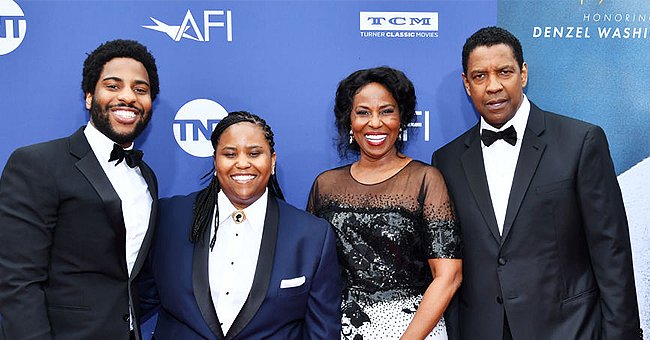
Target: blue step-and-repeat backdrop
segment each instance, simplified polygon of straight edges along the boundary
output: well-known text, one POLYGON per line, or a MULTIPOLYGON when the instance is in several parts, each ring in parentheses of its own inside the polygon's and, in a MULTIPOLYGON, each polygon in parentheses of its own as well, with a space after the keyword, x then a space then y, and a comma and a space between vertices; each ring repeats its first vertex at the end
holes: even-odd
POLYGON ((338 82, 356 69, 385 65, 403 70, 415 84, 418 97, 417 120, 407 132, 407 155, 428 162, 432 152, 476 123, 478 117, 464 91, 461 78, 461 49, 465 39, 480 27, 497 24, 506 27, 521 39, 529 69, 528 97, 542 108, 602 125, 607 134, 629 215, 643 327, 650 327, 650 266, 646 260, 650 255, 648 177, 650 173, 650 78, 646 69, 650 62, 650 4, 644 0, 545 0, 314 1, 26 1, 0 0, 0 167, 4 165, 11 152, 19 146, 66 136, 89 121, 80 85, 82 64, 87 54, 103 42, 117 38, 134 39, 148 46, 157 59, 162 90, 155 104, 151 125, 136 142, 158 177, 161 197, 190 193, 206 185, 200 178, 212 169, 211 148, 208 139, 212 128, 228 111, 246 110, 264 117, 275 131, 279 181, 290 203, 304 208, 312 181, 322 171, 350 161, 339 159, 335 146, 333 99, 338 82))

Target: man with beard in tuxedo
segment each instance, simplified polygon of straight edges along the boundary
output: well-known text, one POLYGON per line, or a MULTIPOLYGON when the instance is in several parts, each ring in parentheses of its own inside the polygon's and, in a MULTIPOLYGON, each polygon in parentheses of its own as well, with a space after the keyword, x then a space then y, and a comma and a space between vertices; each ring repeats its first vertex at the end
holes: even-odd
POLYGON ((17 149, 8 160, 0 180, 0 306, 0 339, 140 339, 138 295, 134 281, 139 273, 151 242, 157 202, 157 184, 154 172, 141 160, 142 152, 133 149, 133 141, 144 130, 152 115, 152 104, 160 90, 155 59, 144 45, 131 40, 115 40, 104 43, 88 55, 84 63, 82 86, 86 107, 90 112, 90 122, 70 136, 17 149))

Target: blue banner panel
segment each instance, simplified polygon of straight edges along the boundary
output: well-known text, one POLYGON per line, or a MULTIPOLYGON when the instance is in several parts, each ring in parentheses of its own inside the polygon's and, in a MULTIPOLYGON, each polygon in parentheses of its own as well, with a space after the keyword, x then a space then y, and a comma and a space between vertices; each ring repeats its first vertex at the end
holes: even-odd
MULTIPOLYGON (((313 179, 322 171, 348 161, 341 161, 336 153, 333 102, 337 83, 356 69, 387 65, 403 70, 415 84, 418 97, 418 120, 407 133, 409 143, 406 154, 427 162, 433 151, 474 124, 477 118, 462 88, 460 53, 465 39, 479 27, 495 24, 496 18, 496 1, 124 1, 18 1, 24 15, 0 12, 3 31, 24 38, 14 51, 0 56, 1 81, 0 104, 5 122, 1 127, 0 164, 4 164, 10 153, 20 146, 67 135, 88 120, 80 87, 82 63, 88 53, 104 41, 120 38, 135 39, 148 46, 157 58, 161 83, 161 93, 154 106, 154 115, 150 126, 136 143, 145 153, 145 159, 158 174, 161 197, 192 192, 204 186, 200 178, 212 169, 211 148, 206 139, 214 126, 227 111, 247 110, 266 118, 276 134, 279 180, 290 203, 303 207, 313 179)), ((4 36, 0 36, 0 47, 10 44, 4 36)))
MULTIPOLYGON (((207 140, 213 127, 228 111, 247 110, 266 118, 275 132, 279 180, 289 203, 304 208, 312 181, 322 171, 354 160, 340 160, 336 151, 333 107, 335 91, 339 81, 357 69, 386 65, 403 70, 415 84, 418 97, 418 119, 407 132, 407 155, 428 162, 433 151, 475 124, 477 117, 461 85, 461 48, 466 38, 477 28, 496 23, 496 1, 81 1, 22 1, 0 0, 0 107, 4 124, 0 125, 0 165, 4 165, 11 152, 18 147, 69 135, 89 120, 80 86, 82 65, 87 54, 106 41, 116 39, 135 39, 148 46, 157 59, 162 91, 154 105, 154 115, 150 125, 135 144, 145 152, 145 159, 158 175, 161 197, 187 193, 206 186, 200 178, 212 169, 211 146, 207 140)), ((151 335, 152 322, 145 325, 144 334, 151 335)))
POLYGON ((527 94, 543 108, 590 122, 601 126, 607 134, 617 173, 621 173, 650 156, 650 115, 648 111, 650 100, 648 93, 650 78, 645 76, 650 59, 650 3, 643 0, 612 1, 608 0, 515 1, 500 0, 498 10, 498 23, 513 32, 522 42, 525 58, 529 67, 529 82, 527 94))

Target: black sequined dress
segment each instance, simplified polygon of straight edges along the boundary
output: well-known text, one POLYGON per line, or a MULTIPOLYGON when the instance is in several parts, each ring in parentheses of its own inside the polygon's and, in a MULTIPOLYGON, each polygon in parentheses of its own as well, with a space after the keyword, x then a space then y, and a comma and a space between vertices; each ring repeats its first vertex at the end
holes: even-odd
MULTIPOLYGON (((349 165, 327 171, 318 176, 313 185, 308 202, 308 210, 332 223, 337 234, 337 251, 342 273, 343 285, 342 321, 343 329, 342 339, 398 339, 406 329, 412 318, 432 277, 427 261, 431 258, 461 258, 461 248, 459 232, 443 178, 438 170, 421 162, 413 160, 395 175, 380 183, 369 185, 358 182, 351 176, 349 165)), ((427 339, 447 339, 443 320, 441 320, 427 339)))

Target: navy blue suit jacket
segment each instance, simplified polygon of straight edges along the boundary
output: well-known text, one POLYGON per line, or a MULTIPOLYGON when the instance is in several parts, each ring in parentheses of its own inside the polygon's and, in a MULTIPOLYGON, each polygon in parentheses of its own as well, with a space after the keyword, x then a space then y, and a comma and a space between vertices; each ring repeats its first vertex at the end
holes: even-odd
POLYGON ((178 196, 160 201, 157 231, 149 263, 154 284, 144 282, 148 293, 146 305, 160 303, 158 320, 154 335, 155 339, 332 339, 339 338, 341 326, 340 319, 341 285, 335 246, 335 234, 328 223, 269 195, 258 262, 252 288, 246 301, 227 334, 223 334, 211 298, 208 277, 209 230, 205 231, 204 242, 190 243, 189 236, 192 220, 192 209, 197 193, 186 196, 178 196), (297 287, 280 289, 282 279, 301 277, 306 277, 305 283, 297 287))

